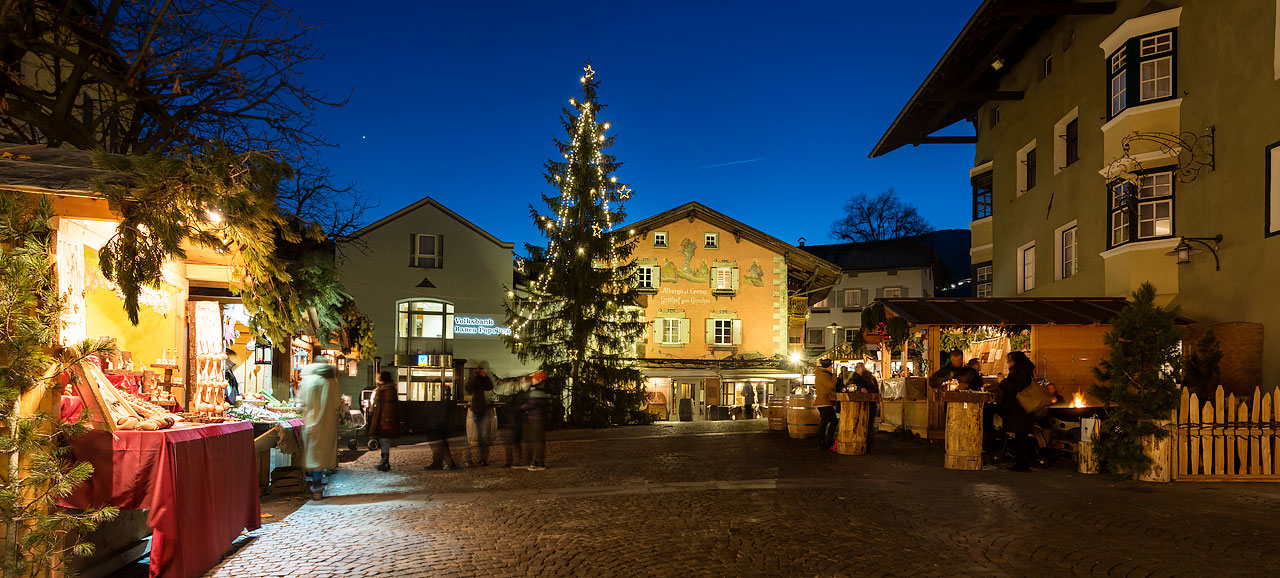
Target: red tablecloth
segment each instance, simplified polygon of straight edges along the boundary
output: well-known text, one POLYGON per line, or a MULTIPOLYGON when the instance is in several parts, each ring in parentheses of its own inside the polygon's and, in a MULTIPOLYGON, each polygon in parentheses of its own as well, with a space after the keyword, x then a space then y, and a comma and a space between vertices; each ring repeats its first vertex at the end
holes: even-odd
POLYGON ((92 479, 64 502, 67 506, 81 508, 110 505, 125 509, 149 509, 148 523, 152 530, 150 578, 188 578, 200 576, 219 561, 242 530, 260 527, 260 509, 252 423, 244 422, 182 427, 159 431, 119 431, 113 436, 109 432, 91 431, 71 442, 74 458, 92 463, 95 469, 92 479))
POLYGON ((115 374, 106 374, 107 379, 112 385, 125 390, 132 394, 136 395, 140 395, 140 386, 137 378, 129 375, 115 374))

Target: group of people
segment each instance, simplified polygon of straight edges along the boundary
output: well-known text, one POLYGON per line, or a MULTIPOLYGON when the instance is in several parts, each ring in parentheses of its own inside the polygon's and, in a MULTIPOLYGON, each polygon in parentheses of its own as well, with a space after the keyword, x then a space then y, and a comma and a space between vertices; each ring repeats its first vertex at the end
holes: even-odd
MULTIPOLYGON (((503 403, 491 402, 495 385, 486 364, 481 362, 463 387, 467 398, 467 421, 476 433, 478 455, 472 456, 470 443, 466 445, 467 466, 487 466, 492 443, 491 434, 493 413, 497 414, 500 445, 505 449, 505 467, 526 466, 532 471, 545 470, 545 429, 550 398, 536 377, 522 379, 503 403)), ((368 421, 370 438, 378 438, 382 458, 377 470, 385 472, 391 470, 390 449, 395 440, 400 437, 399 396, 397 386, 390 372, 384 371, 379 374, 368 421)), ((424 468, 430 470, 449 470, 460 469, 449 445, 449 404, 436 404, 433 415, 427 416, 427 439, 432 455, 431 463, 424 468)))
POLYGON ((996 411, 1001 417, 1004 431, 1013 435, 1015 462, 1009 469, 1023 472, 1030 471, 1030 466, 1036 452, 1037 445, 1033 436, 1035 417, 1026 411, 1017 399, 1019 394, 1033 383, 1035 376, 1035 366, 1024 352, 1016 351, 1007 354, 1008 374, 994 387, 989 387, 984 384, 979 368, 979 359, 972 359, 965 363, 963 353, 957 348, 950 352, 950 363, 937 371, 930 378, 930 386, 937 389, 948 388, 948 382, 955 381, 957 390, 976 390, 993 391, 997 394, 996 411))
MULTIPOLYGON (((820 450, 832 449, 836 439, 838 419, 834 394, 845 392, 857 392, 880 393, 879 383, 875 375, 861 362, 856 364, 853 371, 844 371, 837 377, 832 368, 833 362, 829 359, 822 359, 815 371, 815 392, 814 405, 819 413, 818 446, 820 450)), ((870 453, 874 439, 876 411, 876 406, 872 404, 872 412, 867 421, 867 449, 870 453)))

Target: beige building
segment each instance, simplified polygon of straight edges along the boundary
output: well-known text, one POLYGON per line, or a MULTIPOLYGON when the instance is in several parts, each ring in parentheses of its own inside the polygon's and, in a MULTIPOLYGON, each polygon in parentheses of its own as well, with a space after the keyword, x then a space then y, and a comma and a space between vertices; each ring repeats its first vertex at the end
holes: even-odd
POLYGON ((651 391, 664 402, 673 417, 678 417, 683 403, 692 419, 717 418, 710 408, 741 406, 746 387, 756 391, 757 403, 800 376, 803 369, 791 354, 802 356, 804 323, 809 303, 822 299, 841 274, 837 267, 813 255, 694 201, 619 229, 641 237, 634 252, 642 307, 651 326, 638 354, 651 391))
POLYGON ((976 296, 1126 296, 1142 282, 1152 281, 1163 301, 1181 306, 1183 314, 1205 325, 1235 322, 1224 346, 1239 380, 1280 383, 1280 349, 1275 346, 1280 314, 1271 297, 1280 278, 1280 176, 1271 166, 1280 159, 1280 113, 1280 23, 1275 0, 1135 0, 1047 3, 985 0, 873 150, 873 158, 909 144, 974 143, 971 253, 976 296), (974 126, 975 136, 938 136, 933 133, 965 120, 974 126), (1273 335, 1264 347, 1263 328, 1273 335))

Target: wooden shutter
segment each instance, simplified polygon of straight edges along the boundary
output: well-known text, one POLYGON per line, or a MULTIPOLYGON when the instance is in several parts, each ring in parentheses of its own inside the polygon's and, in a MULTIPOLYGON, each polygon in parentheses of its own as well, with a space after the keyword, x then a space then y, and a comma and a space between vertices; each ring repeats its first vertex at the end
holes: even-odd
POLYGON ((705 342, 706 344, 711 345, 715 343, 714 336, 715 338, 715 319, 707 318, 705 324, 706 329, 705 342))
POLYGON ((834 308, 844 308, 844 289, 834 289, 831 291, 834 295, 834 308))
POLYGON ((417 235, 410 233, 410 250, 408 255, 410 267, 417 267, 417 262, 416 256, 417 250, 417 235))
POLYGON ((909 288, 905 286, 904 286, 900 288, 900 296, 904 298, 909 297, 909 288))
POLYGON ((652 266, 648 268, 650 269, 651 287, 656 290, 660 287, 661 266, 652 266))
POLYGON ((733 267, 731 270, 731 289, 736 292, 739 288, 739 268, 733 267))
POLYGON ((732 343, 735 345, 742 345, 742 321, 738 319, 734 319, 731 323, 732 331, 732 343))
POLYGON ((443 252, 444 235, 435 235, 435 268, 443 268, 443 252))
POLYGON ((655 343, 662 344, 663 330, 663 325, 664 319, 659 317, 654 319, 653 324, 653 338, 655 343))
POLYGON ((681 344, 686 344, 690 343, 690 320, 686 318, 679 319, 679 340, 681 344))
POLYGON ((870 306, 870 290, 863 288, 865 289, 860 289, 861 302, 864 308, 870 306))
POLYGON ((876 297, 879 298, 883 298, 884 296, 884 287, 880 287, 876 289, 876 297))
POLYGON ((710 267, 710 280, 709 284, 710 288, 714 291, 718 288, 717 283, 717 275, 718 267, 710 267))

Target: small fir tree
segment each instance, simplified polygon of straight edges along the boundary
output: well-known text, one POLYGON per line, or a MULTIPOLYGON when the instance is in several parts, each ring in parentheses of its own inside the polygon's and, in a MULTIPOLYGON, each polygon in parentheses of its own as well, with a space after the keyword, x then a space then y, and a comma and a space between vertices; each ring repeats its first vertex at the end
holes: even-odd
POLYGON ((598 117, 604 106, 597 102, 598 83, 589 62, 581 79, 581 94, 562 109, 561 120, 569 140, 554 139, 563 160, 553 159, 544 162, 546 180, 558 193, 541 195, 547 212, 529 208, 534 222, 548 241, 545 247, 526 245, 530 258, 517 264, 528 281, 519 298, 507 303, 508 324, 514 329, 506 342, 522 361, 538 360, 553 390, 568 392, 570 423, 597 427, 631 421, 645 401, 643 377, 634 356, 634 346, 642 338, 646 325, 636 299, 632 254, 637 239, 611 234, 624 218, 623 204, 632 192, 613 175, 622 164, 606 152, 615 140, 605 132, 611 125, 598 117))
POLYGON ((1107 356, 1094 370, 1094 375, 1101 382, 1089 390, 1109 409, 1106 417, 1101 421, 1094 447, 1096 456, 1113 473, 1129 476, 1140 474, 1151 467, 1153 461, 1143 452, 1142 439, 1148 436, 1163 440, 1170 432, 1156 421, 1168 419, 1178 403, 1179 393, 1175 378, 1178 373, 1179 349, 1183 331, 1175 325, 1178 308, 1166 309, 1155 305, 1155 288, 1149 283, 1145 283, 1133 293, 1132 300, 1111 322, 1111 328, 1105 335, 1104 341, 1109 350, 1107 356))
POLYGON ((61 385, 55 377, 90 355, 103 355, 113 348, 108 342, 89 340, 62 351, 56 350, 63 306, 52 264, 52 205, 49 197, 41 197, 37 203, 29 203, 20 195, 0 192, 0 288, 0 356, 4 361, 0 366, 0 452, 4 460, 4 475, 0 475, 0 527, 4 528, 3 554, 0 558, 0 574, 5 578, 39 576, 62 569, 62 563, 72 555, 87 556, 93 552, 93 544, 75 539, 115 516, 116 508, 91 509, 83 512, 55 511, 55 502, 68 496, 75 487, 88 480, 94 470, 89 463, 68 461, 67 448, 59 442, 86 430, 86 415, 71 423, 63 423, 39 408, 57 397, 61 385))
POLYGON ((1197 394, 1199 400, 1203 401, 1213 395, 1221 381, 1219 365, 1223 356, 1219 342, 1211 328, 1197 343, 1196 348, 1187 355, 1183 365, 1183 386, 1191 393, 1197 394))

